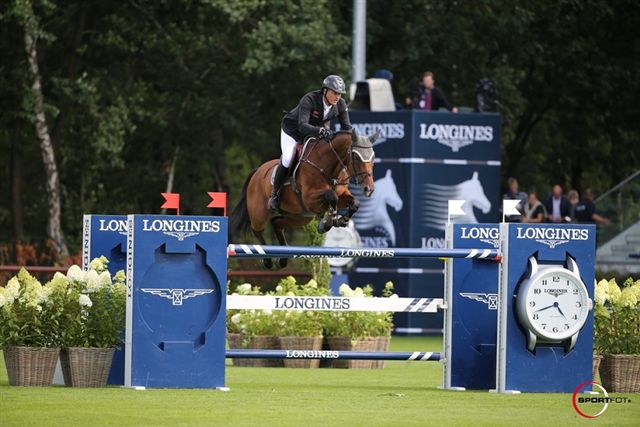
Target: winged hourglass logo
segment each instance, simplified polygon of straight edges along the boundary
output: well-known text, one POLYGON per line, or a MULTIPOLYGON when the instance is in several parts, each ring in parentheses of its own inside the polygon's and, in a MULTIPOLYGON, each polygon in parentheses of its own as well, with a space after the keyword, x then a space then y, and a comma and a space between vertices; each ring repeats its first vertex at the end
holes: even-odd
POLYGON ((172 300, 172 305, 177 306, 183 305, 183 300, 199 296, 208 294, 213 292, 213 289, 174 289, 152 288, 142 288, 141 291, 161 297, 166 298, 172 300))

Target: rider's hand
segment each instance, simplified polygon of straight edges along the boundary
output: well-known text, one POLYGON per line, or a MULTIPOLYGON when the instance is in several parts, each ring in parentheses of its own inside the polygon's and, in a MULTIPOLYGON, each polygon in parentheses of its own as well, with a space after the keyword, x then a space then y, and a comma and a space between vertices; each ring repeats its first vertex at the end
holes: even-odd
POLYGON ((319 133, 319 138, 324 139, 328 140, 326 141, 331 141, 335 136, 335 131, 321 127, 319 133))

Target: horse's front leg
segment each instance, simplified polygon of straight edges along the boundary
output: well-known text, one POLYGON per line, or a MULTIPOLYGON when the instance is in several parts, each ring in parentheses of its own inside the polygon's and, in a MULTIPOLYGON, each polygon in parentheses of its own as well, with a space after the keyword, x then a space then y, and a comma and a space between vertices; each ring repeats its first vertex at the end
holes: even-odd
POLYGON ((320 220, 318 224, 318 232, 322 234, 328 232, 333 226, 337 218, 338 203, 339 199, 335 191, 331 190, 326 190, 324 194, 324 200, 328 206, 328 208, 324 215, 320 220))
POLYGON ((359 208, 360 201, 354 197, 348 190, 339 197, 338 206, 338 211, 339 217, 334 225, 340 227, 344 227, 348 225, 349 221, 359 208))

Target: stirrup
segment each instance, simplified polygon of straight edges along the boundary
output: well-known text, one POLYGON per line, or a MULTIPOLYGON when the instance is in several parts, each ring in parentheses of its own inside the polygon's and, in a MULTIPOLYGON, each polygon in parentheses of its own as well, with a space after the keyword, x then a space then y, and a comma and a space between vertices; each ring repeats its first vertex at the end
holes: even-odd
POLYGON ((280 200, 279 199, 279 194, 272 194, 268 201, 268 208, 272 210, 276 210, 279 209, 280 200))

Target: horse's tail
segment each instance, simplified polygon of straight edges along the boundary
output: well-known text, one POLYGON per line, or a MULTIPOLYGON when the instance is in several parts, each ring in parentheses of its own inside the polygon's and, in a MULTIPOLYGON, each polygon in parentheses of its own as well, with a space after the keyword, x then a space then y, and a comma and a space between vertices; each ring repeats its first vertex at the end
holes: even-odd
POLYGON ((232 212, 229 221, 229 234, 233 237, 237 236, 248 229, 250 225, 250 219, 247 206, 247 190, 250 180, 257 170, 257 168, 250 172, 244 184, 240 199, 238 203, 232 212))

